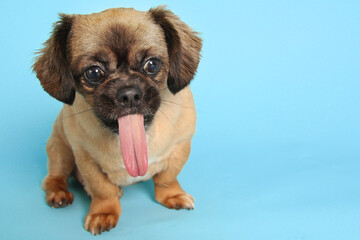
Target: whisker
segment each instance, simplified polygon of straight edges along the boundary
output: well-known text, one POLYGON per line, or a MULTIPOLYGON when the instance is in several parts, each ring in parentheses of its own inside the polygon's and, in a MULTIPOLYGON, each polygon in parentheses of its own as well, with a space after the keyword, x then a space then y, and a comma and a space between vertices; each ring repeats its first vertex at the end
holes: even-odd
POLYGON ((178 103, 170 101, 164 100, 162 98, 161 102, 163 103, 167 103, 171 104, 176 105, 179 107, 187 108, 190 109, 194 109, 195 111, 195 107, 184 106, 178 103))
POLYGON ((167 119, 169 123, 175 131, 179 134, 180 134, 176 127, 174 125, 172 121, 170 121, 170 120, 166 114, 160 109, 158 111, 167 119))
POLYGON ((165 89, 169 89, 168 88, 166 85, 164 88, 159 90, 161 92, 165 90, 165 89))
POLYGON ((79 112, 73 114, 65 117, 62 119, 63 121, 71 117, 74 117, 80 114, 82 114, 90 111, 94 109, 92 108, 79 112))

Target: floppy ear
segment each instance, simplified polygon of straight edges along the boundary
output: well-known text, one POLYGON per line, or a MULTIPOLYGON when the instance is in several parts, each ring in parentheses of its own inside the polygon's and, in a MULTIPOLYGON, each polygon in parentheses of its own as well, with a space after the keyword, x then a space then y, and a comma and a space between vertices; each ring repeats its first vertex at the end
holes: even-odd
POLYGON ((36 61, 33 66, 33 71, 36 72, 38 78, 45 91, 58 100, 70 105, 73 103, 75 96, 75 90, 73 76, 68 63, 67 54, 67 46, 69 33, 73 22, 73 17, 65 14, 60 14, 61 19, 54 24, 54 28, 51 36, 44 44, 44 48, 38 52, 40 55, 36 57, 36 61))
POLYGON ((165 37, 167 43, 169 59, 169 73, 167 83, 169 90, 174 94, 175 94, 188 85, 193 78, 196 72, 199 63, 202 44, 202 39, 196 35, 199 35, 195 32, 187 25, 178 18, 175 14, 168 10, 163 6, 162 6, 148 10, 150 14, 156 23, 160 25, 164 31, 165 37))

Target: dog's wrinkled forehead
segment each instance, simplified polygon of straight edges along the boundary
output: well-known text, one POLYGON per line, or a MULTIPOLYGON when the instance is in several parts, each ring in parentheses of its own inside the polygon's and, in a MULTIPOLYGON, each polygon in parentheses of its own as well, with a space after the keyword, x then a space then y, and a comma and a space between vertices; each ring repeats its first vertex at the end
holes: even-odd
POLYGON ((133 58, 141 58, 145 53, 148 55, 161 55, 167 58, 167 47, 163 31, 160 26, 154 23, 147 12, 139 12, 132 9, 110 9, 103 12, 89 15, 78 15, 75 20, 70 35, 69 49, 71 53, 70 63, 81 61, 84 56, 98 56, 100 60, 103 57, 109 57, 113 60, 112 63, 120 65, 120 62, 129 61, 133 58))

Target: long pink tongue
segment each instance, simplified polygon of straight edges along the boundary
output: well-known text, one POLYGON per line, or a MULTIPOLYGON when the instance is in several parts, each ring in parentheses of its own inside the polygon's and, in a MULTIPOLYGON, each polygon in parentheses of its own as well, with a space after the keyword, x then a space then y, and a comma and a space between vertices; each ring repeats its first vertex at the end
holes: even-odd
POLYGON ((136 114, 124 116, 118 119, 120 145, 125 165, 128 172, 132 177, 141 176, 145 175, 147 171, 148 163, 147 147, 145 134, 144 123, 143 115, 136 114))

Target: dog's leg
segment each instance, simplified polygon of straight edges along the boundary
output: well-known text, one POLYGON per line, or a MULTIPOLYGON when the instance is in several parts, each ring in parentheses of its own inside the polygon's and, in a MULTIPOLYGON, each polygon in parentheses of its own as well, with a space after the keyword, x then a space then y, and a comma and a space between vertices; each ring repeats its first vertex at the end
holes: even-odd
POLYGON ((58 208, 63 207, 70 205, 73 201, 74 197, 72 193, 68 191, 67 186, 67 181, 74 168, 74 157, 71 149, 65 139, 61 130, 62 129, 60 117, 56 120, 53 131, 47 143, 46 147, 48 158, 48 174, 45 178, 42 185, 43 190, 46 192, 46 202, 52 207, 58 208))
POLYGON ((173 209, 189 209, 187 210, 194 209, 194 201, 193 197, 184 191, 177 180, 177 176, 186 162, 189 156, 191 147, 191 141, 186 141, 179 144, 172 153, 167 160, 167 168, 163 171, 157 174, 153 178, 154 185, 155 191, 155 199, 160 203, 168 208, 173 209))
POLYGON ((119 199, 122 194, 121 188, 111 183, 106 174, 101 171, 99 167, 91 158, 87 153, 77 150, 75 154, 76 163, 79 171, 84 181, 85 189, 92 198, 89 212, 85 219, 84 228, 95 236, 105 231, 108 231, 116 226, 121 212, 121 208, 119 199))

